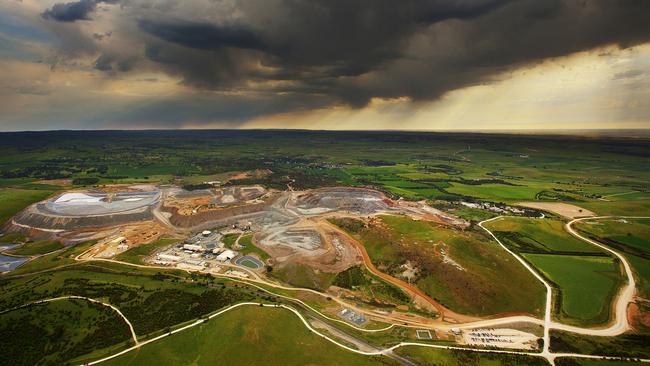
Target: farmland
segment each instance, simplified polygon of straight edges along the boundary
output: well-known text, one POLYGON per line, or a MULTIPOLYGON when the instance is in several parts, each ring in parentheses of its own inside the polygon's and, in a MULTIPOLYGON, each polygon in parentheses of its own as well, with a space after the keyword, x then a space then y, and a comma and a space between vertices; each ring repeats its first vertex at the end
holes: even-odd
MULTIPOLYGON (((100 184, 124 182, 171 182, 176 175, 191 183, 223 177, 223 173, 262 168, 271 169, 275 173, 265 178, 255 178, 258 182, 275 187, 285 185, 287 175, 295 179, 294 187, 307 187, 330 185, 372 185, 404 198, 451 199, 456 200, 468 198, 510 202, 537 198, 584 203, 586 208, 611 206, 607 202, 599 201, 595 197, 632 192, 632 194, 611 197, 613 203, 624 202, 630 209, 647 210, 647 169, 643 169, 642 142, 617 139, 594 141, 570 137, 558 138, 531 136, 453 134, 424 134, 402 133, 391 135, 379 133, 367 135, 347 132, 253 131, 245 134, 237 131, 182 131, 171 133, 110 132, 112 144, 103 144, 106 133, 84 132, 55 132, 38 134, 40 145, 47 144, 48 149, 30 148, 34 135, 18 133, 0 136, 3 148, 0 168, 3 178, 13 180, 14 184, 32 184, 40 179, 87 177, 97 177, 100 184), (584 177, 584 171, 601 178, 597 181, 584 177), (21 146, 22 152, 18 154, 15 146, 21 146), (618 161, 612 166, 608 161, 618 161), (595 155, 599 158, 586 158, 595 155)), ((254 182, 249 179, 240 183, 246 184, 254 182)))
POLYGON ((564 222, 559 220, 517 217, 509 217, 491 222, 487 226, 506 244, 519 252, 536 253, 604 253, 603 250, 576 238, 567 233, 563 228, 564 222))
POLYGON ((39 201, 47 197, 54 192, 47 190, 8 189, 0 189, 0 225, 4 224, 4 223, 21 210, 32 203, 39 201))
POLYGON ((239 244, 244 247, 239 251, 244 254, 254 254, 264 261, 270 258, 268 254, 261 249, 254 245, 251 234, 247 235, 240 237, 239 244))
POLYGON ((608 321, 611 301, 622 280, 618 263, 609 257, 576 256, 543 254, 531 254, 523 254, 523 256, 544 274, 547 278, 558 286, 560 293, 561 312, 557 315, 563 321, 569 322, 604 323, 608 321))
POLYGON ((637 277, 638 287, 643 297, 648 298, 650 295, 650 219, 600 219, 596 220, 583 221, 576 227, 588 236, 597 240, 623 253, 629 260, 637 277))
POLYGON ((487 226, 503 243, 519 253, 556 286, 555 306, 556 316, 563 321, 579 324, 601 324, 609 321, 609 308, 612 298, 623 281, 618 262, 601 249, 576 238, 565 231, 563 222, 552 218, 522 218, 508 217, 489 222, 487 226))
POLYGON ((542 358, 520 355, 496 355, 474 352, 427 348, 407 346, 398 349, 397 353, 401 355, 406 356, 415 361, 420 365, 426 366, 441 365, 461 365, 484 366, 503 366, 507 365, 516 366, 545 366, 549 364, 542 358))

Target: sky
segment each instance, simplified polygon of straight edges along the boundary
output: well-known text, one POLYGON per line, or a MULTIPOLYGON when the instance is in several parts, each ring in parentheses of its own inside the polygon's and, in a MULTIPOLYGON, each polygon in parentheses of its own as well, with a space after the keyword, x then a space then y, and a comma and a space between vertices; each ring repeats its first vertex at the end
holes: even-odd
POLYGON ((650 128, 650 0, 311 0, 1 0, 0 5, 0 131, 74 129, 283 128, 312 129, 487 130, 626 129, 650 128))

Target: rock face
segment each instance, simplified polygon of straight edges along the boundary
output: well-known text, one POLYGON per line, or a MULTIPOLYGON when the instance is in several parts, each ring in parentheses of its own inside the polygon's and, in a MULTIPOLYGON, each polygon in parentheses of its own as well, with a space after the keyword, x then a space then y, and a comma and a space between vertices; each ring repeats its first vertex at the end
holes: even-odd
POLYGON ((224 222, 236 217, 245 215, 249 215, 257 213, 261 213, 270 205, 266 203, 259 203, 250 205, 216 209, 212 210, 204 211, 191 215, 182 215, 178 213, 178 208, 163 206, 162 211, 170 213, 171 215, 169 219, 172 224, 177 227, 186 228, 196 227, 208 223, 224 222))
POLYGON ((361 215, 394 210, 391 200, 387 199, 383 193, 367 189, 347 187, 332 187, 312 190, 298 195, 291 202, 297 211, 302 214, 317 214, 335 211, 344 211, 353 212, 361 215))

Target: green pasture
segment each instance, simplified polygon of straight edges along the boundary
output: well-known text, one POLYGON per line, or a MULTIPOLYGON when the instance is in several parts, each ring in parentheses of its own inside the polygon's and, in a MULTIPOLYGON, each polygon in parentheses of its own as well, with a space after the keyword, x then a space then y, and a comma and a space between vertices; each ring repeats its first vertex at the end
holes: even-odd
POLYGON ((523 253, 524 258, 535 266, 543 275, 557 286, 560 306, 556 315, 560 320, 575 324, 604 324, 609 320, 612 301, 613 297, 624 280, 621 274, 619 266, 611 257, 578 256, 523 253))
MULTIPOLYGON (((591 355, 620 357, 631 358, 650 358, 650 349, 648 345, 650 341, 650 335, 632 331, 626 332, 620 335, 606 337, 575 334, 571 332, 555 330, 551 330, 550 335, 551 339, 550 348, 553 352, 564 353, 573 353, 591 355)), ((558 363, 559 366, 575 366, 575 364, 567 363, 558 363)), ((584 365, 593 365, 587 363, 584 365)))
POLYGON ((601 238, 606 240, 605 244, 611 243, 618 247, 625 249, 643 252, 650 254, 650 219, 639 219, 615 218, 613 219, 585 220, 575 225, 575 227, 597 238, 601 238))
POLYGON ((535 186, 513 186, 498 184, 467 185, 452 183, 452 187, 447 189, 451 193, 491 200, 500 201, 528 200, 532 200, 541 189, 535 186))
POLYGON ((388 359, 360 355, 344 350, 309 331, 296 315, 283 308, 269 308, 251 305, 234 309, 212 319, 208 322, 142 347, 138 352, 132 352, 106 362, 106 365, 134 366, 139 365, 190 365, 194 366, 209 365, 376 365, 393 365, 388 359))
POLYGON ((306 265, 298 263, 289 263, 282 266, 274 266, 270 275, 286 283, 296 287, 308 288, 321 291, 325 291, 331 284, 335 274, 318 271, 306 265))
POLYGON ((561 252, 594 253, 605 253, 602 249, 579 239, 566 232, 564 228, 565 222, 549 218, 505 217, 486 223, 484 226, 494 233, 504 244, 520 252, 544 253, 561 252))
POLYGON ((95 241, 88 241, 71 246, 62 251, 47 254, 40 256, 25 263, 11 272, 11 275, 20 275, 35 272, 49 270, 59 267, 71 265, 76 263, 74 258, 88 249, 97 242, 95 241))
POLYGON ((581 358, 562 357, 555 360, 557 366, 625 366, 644 365, 647 363, 641 361, 623 360, 609 360, 587 359, 581 358))
POLYGON ((395 350, 396 353, 413 361, 419 365, 431 366, 438 365, 462 365, 485 366, 548 366, 549 364, 544 358, 524 355, 508 355, 444 349, 413 346, 404 346, 395 350))
POLYGON ((40 201, 51 195, 54 191, 46 190, 37 190, 15 189, 10 188, 6 189, 0 189, 0 226, 2 225, 17 213, 33 203, 40 201))
POLYGON ((270 258, 270 255, 255 245, 252 240, 252 234, 248 234, 242 236, 239 241, 239 244, 244 247, 238 251, 245 255, 250 254, 256 254, 263 262, 270 258))
POLYGON ((580 202, 580 206, 590 210, 599 215, 609 215, 632 216, 650 216, 650 199, 641 199, 639 200, 626 200, 600 201, 602 200, 584 202, 580 202))
POLYGON ((22 244, 21 246, 10 250, 8 252, 15 255, 24 256, 30 256, 46 254, 65 247, 61 243, 57 241, 47 240, 40 240, 38 241, 30 242, 22 244))
POLYGON ((578 223, 576 227, 586 235, 595 239, 611 248, 619 251, 627 258, 630 263, 637 282, 637 287, 640 292, 642 297, 646 298, 650 297, 650 219, 600 219, 598 220, 589 220, 578 223))

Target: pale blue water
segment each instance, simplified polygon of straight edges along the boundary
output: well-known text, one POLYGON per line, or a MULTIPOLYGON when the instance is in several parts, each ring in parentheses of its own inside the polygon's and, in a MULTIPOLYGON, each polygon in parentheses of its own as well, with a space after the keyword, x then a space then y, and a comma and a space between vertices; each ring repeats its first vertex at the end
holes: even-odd
MULTIPOLYGON (((25 257, 17 257, 7 256, 0 254, 0 272, 7 272, 15 269, 19 266, 26 262, 29 259, 25 257)), ((19 245, 17 244, 4 244, 0 246, 0 252, 6 250, 11 249, 19 245)))

